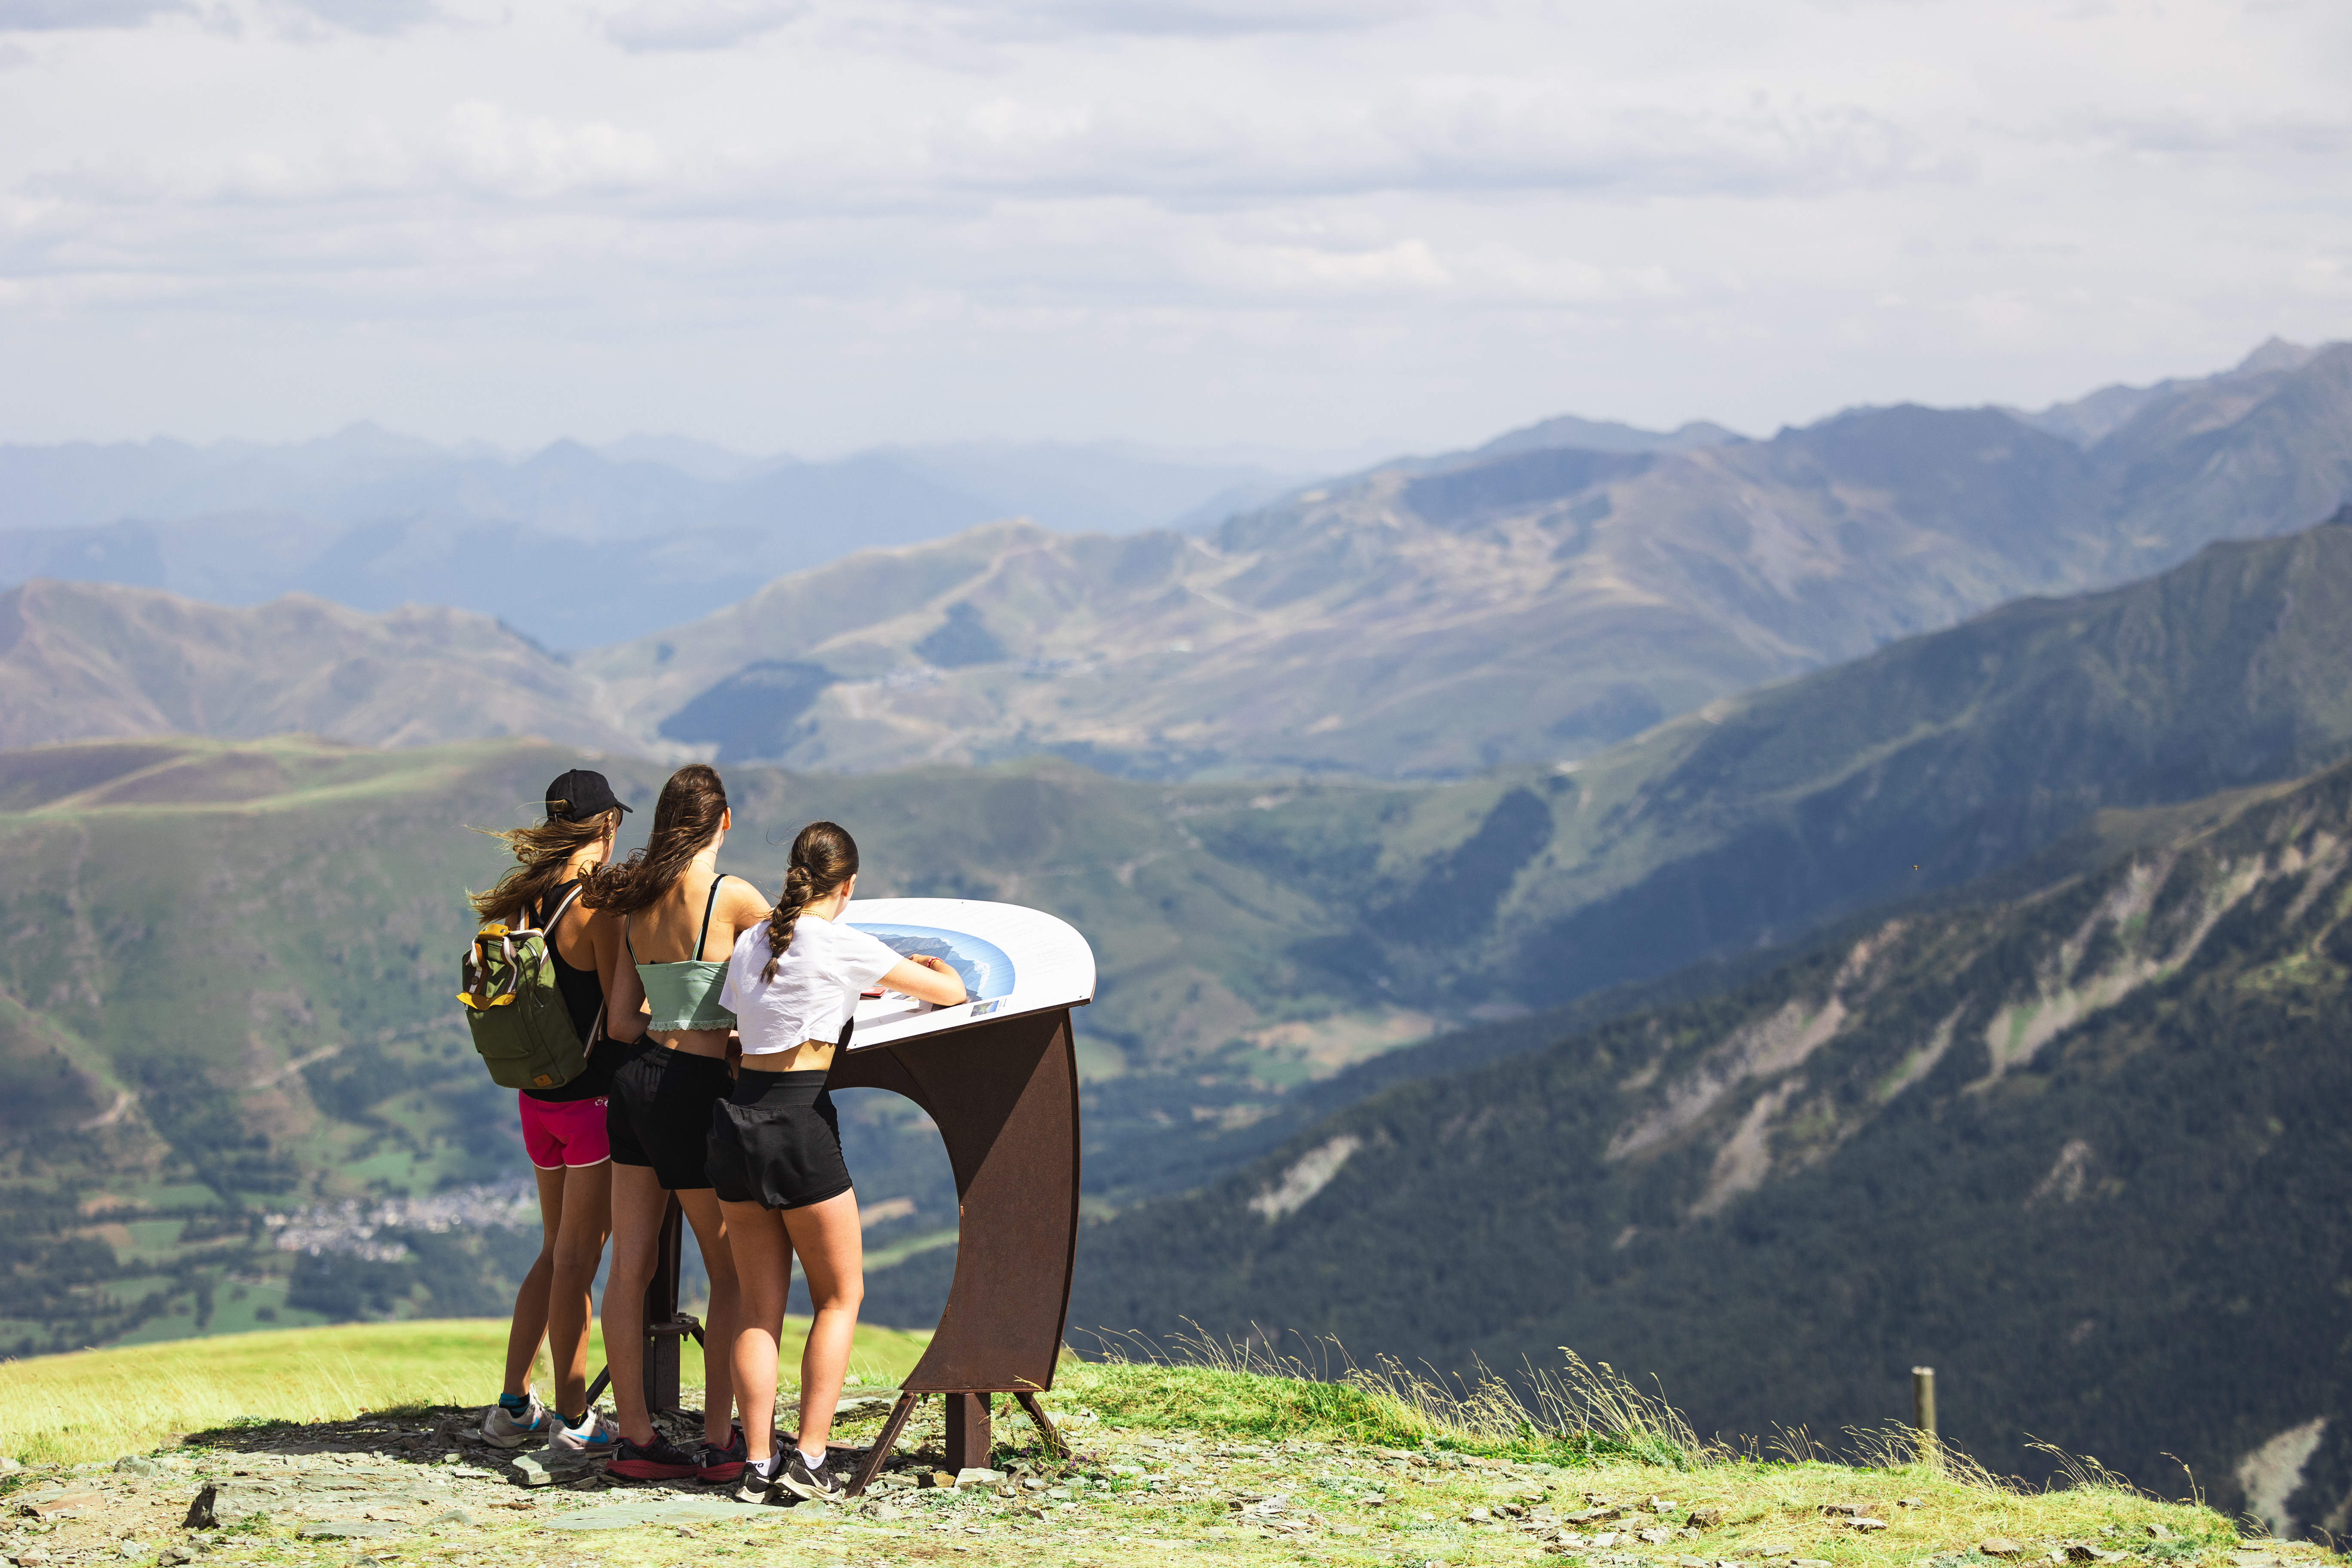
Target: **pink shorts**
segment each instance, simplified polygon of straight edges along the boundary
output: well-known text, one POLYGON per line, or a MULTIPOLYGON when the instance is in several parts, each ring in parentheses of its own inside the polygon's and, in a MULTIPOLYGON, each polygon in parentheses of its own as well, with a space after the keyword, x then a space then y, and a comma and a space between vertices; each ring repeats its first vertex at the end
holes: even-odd
POLYGON ((610 1159, 607 1131, 607 1100, 602 1097, 559 1102, 543 1101, 518 1093, 520 1119, 527 1152, 535 1168, 549 1170, 595 1165, 610 1159))

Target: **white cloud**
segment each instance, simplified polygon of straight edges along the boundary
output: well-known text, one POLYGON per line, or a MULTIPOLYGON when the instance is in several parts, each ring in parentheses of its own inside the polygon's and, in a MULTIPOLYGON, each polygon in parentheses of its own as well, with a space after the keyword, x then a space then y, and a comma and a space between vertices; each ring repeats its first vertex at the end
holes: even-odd
POLYGON ((810 7, 801 0, 639 0, 604 17, 602 26, 605 36, 625 49, 635 52, 724 50, 760 39, 807 14, 810 7))
POLYGON ((283 0, 287 7, 299 16, 333 28, 367 35, 394 36, 443 18, 443 12, 430 0, 283 0))
POLYGON ((0 31, 75 30, 139 26, 163 15, 186 13, 192 8, 183 0, 0 0, 0 31))
POLYGON ((0 439, 142 430, 268 435, 373 416, 439 433, 510 440, 680 426, 761 448, 988 433, 1326 442, 1391 431, 1426 447, 1563 410, 1667 422, 1704 415, 1761 429, 1858 400, 2032 401, 2227 362, 2272 331, 2304 340, 2352 334, 2352 209, 2336 175, 2352 130, 2337 85, 2352 58, 2352 23, 2321 5, 2257 10, 2206 0, 2065 15, 2020 0, 1657 0, 1645 4, 1006 0, 993 6, 899 0, 78 0, 73 28, 53 0, 0 0, 13 64, 0 105, 0 439))
POLYGON ((573 193, 620 194, 645 189, 661 180, 668 169, 666 158, 653 137, 598 120, 567 124, 551 118, 525 115, 498 104, 476 101, 459 104, 448 112, 447 147, 455 165, 470 184, 511 195, 538 197, 573 193))

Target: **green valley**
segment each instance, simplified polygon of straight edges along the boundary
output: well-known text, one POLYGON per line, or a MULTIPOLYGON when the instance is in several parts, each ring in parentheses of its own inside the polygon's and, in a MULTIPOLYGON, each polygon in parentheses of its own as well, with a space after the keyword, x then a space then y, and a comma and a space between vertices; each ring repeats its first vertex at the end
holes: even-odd
MULTIPOLYGON (((446 1226, 408 1201, 513 1180, 522 1170, 509 1097, 488 1085, 450 1000, 457 956, 471 929, 461 892, 492 881, 506 863, 501 847, 467 829, 526 821, 541 785, 579 754, 533 741, 381 752, 285 738, 266 742, 112 742, 0 752, 0 849, 12 868, 0 903, 11 939, 0 962, 0 1219, 12 1239, 0 1343, 32 1349, 317 1317, 490 1311, 533 1246, 481 1216, 534 1223, 509 1192, 454 1199, 470 1218, 446 1226), (288 1249, 314 1233, 336 1239, 318 1252, 288 1249)), ((1265 804, 1245 786, 1169 786, 1118 781, 1052 761, 977 773, 940 768, 861 780, 730 769, 738 826, 724 863, 767 887, 781 881, 784 844, 802 821, 831 816, 860 835, 873 891, 1000 897, 1053 909, 1090 934, 1101 971, 1100 1000, 1080 1016, 1098 1140, 1232 1105, 1431 1029, 1412 1011, 1300 986, 1285 946, 1302 932, 1343 931, 1346 918, 1256 868, 1203 848, 1202 829, 1265 804)), ((858 1096, 849 1116, 878 1256, 932 1242, 955 1212, 943 1154, 913 1109, 886 1096, 858 1096)), ((649 807, 666 771, 656 764, 604 760, 622 796, 649 807)), ((1442 841, 1452 817, 1423 801, 1402 818, 1442 841)))

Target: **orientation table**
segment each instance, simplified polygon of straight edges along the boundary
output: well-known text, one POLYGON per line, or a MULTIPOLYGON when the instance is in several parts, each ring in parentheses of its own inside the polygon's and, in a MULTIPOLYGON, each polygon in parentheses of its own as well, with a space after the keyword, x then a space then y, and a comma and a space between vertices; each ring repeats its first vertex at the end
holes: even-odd
MULTIPOLYGON (((877 1089, 900 1094, 923 1110, 941 1131, 960 1203, 958 1252, 950 1292, 934 1334, 848 1490, 855 1497, 874 1479, 922 1396, 940 1394, 946 1405, 946 1462, 950 1470, 989 1464, 992 1398, 1010 1394, 1056 1453, 1061 1441, 1035 1396, 1051 1388, 1065 1334, 1078 1222, 1079 1109, 1070 1010, 1092 1000, 1096 976, 1092 951, 1078 931, 1053 916, 1019 906, 961 899, 856 900, 840 917, 907 955, 936 954, 962 976, 970 1000, 939 1008, 894 994, 861 1000, 849 1046, 835 1054, 826 1089, 877 1089)), ((678 1343, 684 1335, 702 1342, 701 1324, 677 1310, 682 1218, 673 1199, 646 1303, 646 1392, 650 1409, 678 1408, 678 1343)))

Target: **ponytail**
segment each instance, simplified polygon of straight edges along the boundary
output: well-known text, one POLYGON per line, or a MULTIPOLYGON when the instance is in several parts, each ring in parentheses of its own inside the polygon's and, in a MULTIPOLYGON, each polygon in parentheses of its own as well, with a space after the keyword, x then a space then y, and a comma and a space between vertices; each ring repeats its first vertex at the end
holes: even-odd
POLYGON ((807 825, 793 840, 782 889, 768 921, 769 960, 761 974, 762 984, 772 981, 780 960, 791 944, 797 921, 808 903, 831 894, 858 872, 858 854, 854 839, 835 823, 820 821, 807 825))

